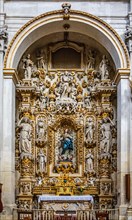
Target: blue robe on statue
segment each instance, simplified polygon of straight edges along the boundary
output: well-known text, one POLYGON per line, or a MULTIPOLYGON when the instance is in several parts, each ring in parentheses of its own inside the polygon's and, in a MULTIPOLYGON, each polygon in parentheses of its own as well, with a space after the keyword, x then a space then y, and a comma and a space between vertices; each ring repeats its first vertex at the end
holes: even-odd
POLYGON ((67 137, 63 139, 62 142, 62 155, 65 154, 65 153, 67 150, 72 151, 73 149, 73 142, 71 138, 69 137, 67 137))

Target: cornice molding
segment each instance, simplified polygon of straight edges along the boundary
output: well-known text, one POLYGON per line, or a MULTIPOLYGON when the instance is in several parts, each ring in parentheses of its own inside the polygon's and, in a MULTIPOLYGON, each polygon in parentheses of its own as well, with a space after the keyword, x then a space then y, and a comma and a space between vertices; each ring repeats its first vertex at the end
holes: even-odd
POLYGON ((10 69, 12 68, 8 69, 10 68, 4 68, 3 71, 4 79, 12 79, 15 85, 17 84, 19 80, 17 72, 15 69, 10 69))
POLYGON ((128 68, 126 69, 119 69, 118 68, 117 73, 114 79, 114 83, 118 85, 119 81, 122 79, 129 79, 130 73, 130 69, 128 68))

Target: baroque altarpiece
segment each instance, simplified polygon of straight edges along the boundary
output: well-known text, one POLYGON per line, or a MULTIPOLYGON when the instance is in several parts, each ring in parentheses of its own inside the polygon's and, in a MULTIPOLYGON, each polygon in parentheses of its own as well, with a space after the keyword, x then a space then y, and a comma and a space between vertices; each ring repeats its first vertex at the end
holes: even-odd
POLYGON ((115 70, 111 57, 106 52, 102 52, 96 48, 86 45, 68 41, 70 42, 60 42, 44 46, 30 53, 27 51, 20 60, 18 71, 20 78, 17 85, 16 140, 16 198, 19 208, 29 209, 35 207, 35 198, 39 195, 43 194, 66 195, 94 195, 94 208, 112 208, 116 203, 116 171, 117 167, 116 120, 116 87, 113 81, 115 70))

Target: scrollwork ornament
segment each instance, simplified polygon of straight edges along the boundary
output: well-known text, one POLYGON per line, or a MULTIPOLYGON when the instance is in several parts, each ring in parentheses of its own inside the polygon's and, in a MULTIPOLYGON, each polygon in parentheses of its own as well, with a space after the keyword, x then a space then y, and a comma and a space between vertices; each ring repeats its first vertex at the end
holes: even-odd
POLYGON ((107 154, 106 157, 101 157, 99 162, 100 166, 99 171, 101 179, 102 178, 109 178, 110 176, 110 170, 111 172, 110 167, 110 157, 109 159, 107 154))
POLYGON ((100 208, 103 209, 107 209, 105 210, 110 209, 112 208, 112 199, 100 199, 100 208))
POLYGON ((28 176, 32 176, 33 174, 33 160, 31 158, 25 157, 24 157, 21 162, 21 175, 25 177, 28 176))
POLYGON ((31 202, 28 200, 19 200, 18 203, 19 208, 25 210, 29 210, 31 206, 31 202))
POLYGON ((101 194, 106 195, 110 195, 111 193, 111 183, 109 182, 102 182, 101 184, 100 191, 101 189, 101 194))

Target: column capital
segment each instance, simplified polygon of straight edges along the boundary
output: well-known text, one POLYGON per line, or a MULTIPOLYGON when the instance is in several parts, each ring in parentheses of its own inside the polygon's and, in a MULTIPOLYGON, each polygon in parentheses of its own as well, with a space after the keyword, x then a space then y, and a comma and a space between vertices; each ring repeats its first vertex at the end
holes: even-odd
POLYGON ((16 69, 11 68, 13 69, 9 68, 11 69, 8 68, 4 68, 3 71, 4 79, 12 79, 15 85, 17 84, 19 79, 18 80, 18 75, 16 69))
POLYGON ((130 73, 130 69, 118 69, 114 79, 114 83, 118 85, 119 81, 122 79, 129 79, 130 73))

